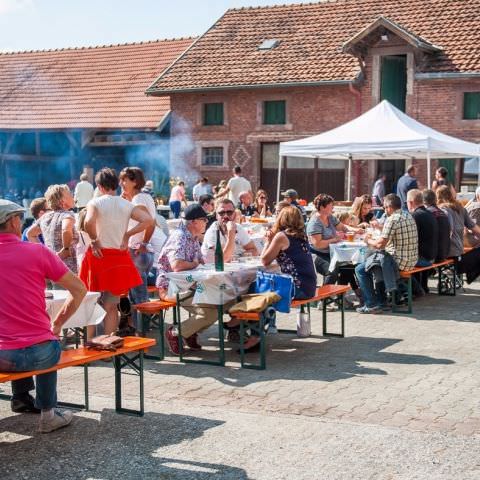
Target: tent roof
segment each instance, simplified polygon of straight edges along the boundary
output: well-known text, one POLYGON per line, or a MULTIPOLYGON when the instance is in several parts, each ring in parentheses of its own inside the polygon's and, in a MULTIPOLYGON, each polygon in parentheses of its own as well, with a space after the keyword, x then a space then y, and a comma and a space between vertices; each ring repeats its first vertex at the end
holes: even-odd
POLYGON ((280 143, 280 156, 313 157, 336 159, 348 159, 350 154, 355 159, 399 159, 426 158, 429 151, 431 158, 449 158, 472 157, 480 156, 480 145, 464 141, 441 133, 415 120, 385 100, 355 119, 325 133, 294 141, 280 143))

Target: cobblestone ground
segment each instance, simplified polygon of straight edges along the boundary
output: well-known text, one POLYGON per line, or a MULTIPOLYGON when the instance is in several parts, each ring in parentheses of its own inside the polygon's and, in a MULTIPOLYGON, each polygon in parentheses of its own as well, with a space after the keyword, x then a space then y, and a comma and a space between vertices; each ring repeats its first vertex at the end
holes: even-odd
MULTIPOLYGON (((267 371, 240 370, 234 348, 227 352, 228 367, 180 364, 172 357, 163 362, 146 361, 145 391, 147 415, 142 419, 120 416, 113 413, 113 372, 111 366, 103 364, 90 367, 91 412, 78 414, 74 425, 67 430, 44 436, 35 433, 33 416, 13 416, 5 401, 0 404, 0 459, 8 478, 134 478, 300 478, 459 479, 480 478, 480 449, 479 360, 480 284, 476 283, 455 297, 428 296, 414 302, 414 314, 361 315, 347 312, 346 339, 321 337, 321 311, 313 311, 313 336, 306 339, 280 334, 268 337, 267 371)), ((82 401, 82 369, 68 369, 59 375, 59 395, 63 400, 82 401)), ((127 405, 134 405, 138 392, 134 376, 126 378, 124 393, 127 405)), ((210 347, 201 356, 213 359, 216 329, 211 329, 201 340, 210 347)), ((295 315, 280 317, 279 326, 294 326, 295 315)), ((332 329, 339 324, 339 313, 329 313, 332 329)))

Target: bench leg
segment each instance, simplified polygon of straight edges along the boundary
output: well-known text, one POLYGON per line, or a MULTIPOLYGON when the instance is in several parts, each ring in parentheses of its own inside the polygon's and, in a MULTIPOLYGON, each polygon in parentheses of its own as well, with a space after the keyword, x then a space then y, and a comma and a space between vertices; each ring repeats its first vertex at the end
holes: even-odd
MULTIPOLYGON (((144 356, 145 359, 164 360, 165 353, 164 324, 164 312, 163 310, 156 314, 149 315, 150 319, 149 319, 153 324, 158 326, 158 332, 157 339, 160 351, 158 355, 147 353, 144 356), (157 325, 154 321, 155 316, 159 319, 157 325)), ((140 321, 141 329, 142 336, 147 337, 147 333, 146 329, 147 323, 147 314, 142 313, 140 317, 140 321)))
POLYGON ((134 356, 129 358, 127 354, 118 355, 114 357, 115 377, 115 409, 117 413, 122 414, 136 416, 144 416, 144 354, 143 350, 134 356), (136 410, 124 408, 122 406, 122 384, 121 380, 122 370, 126 367, 130 367, 139 377, 139 399, 140 409, 136 410))
POLYGON ((344 299, 344 293, 337 296, 336 300, 339 304, 341 313, 341 333, 334 333, 328 332, 327 327, 327 304, 332 303, 336 299, 325 299, 323 302, 322 320, 323 326, 323 337, 335 337, 344 338, 345 334, 345 322, 344 299))
MULTIPOLYGON (((179 348, 180 352, 179 357, 180 361, 184 363, 201 364, 211 365, 218 366, 225 366, 224 332, 223 321, 223 305, 217 305, 218 339, 219 337, 218 361, 204 360, 203 359, 197 360, 185 358, 184 355, 183 341, 179 341, 179 348)), ((177 294, 177 301, 178 309, 177 313, 178 329, 178 333, 180 340, 182 339, 181 332, 180 305, 179 297, 177 294)))

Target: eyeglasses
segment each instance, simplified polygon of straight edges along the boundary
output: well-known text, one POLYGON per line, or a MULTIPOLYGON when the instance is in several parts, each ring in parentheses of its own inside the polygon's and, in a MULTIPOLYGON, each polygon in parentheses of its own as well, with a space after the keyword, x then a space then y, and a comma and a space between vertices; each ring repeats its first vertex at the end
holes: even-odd
POLYGON ((226 216, 224 215, 230 216, 234 214, 236 212, 233 210, 228 210, 224 211, 220 211, 216 213, 220 216, 226 216))

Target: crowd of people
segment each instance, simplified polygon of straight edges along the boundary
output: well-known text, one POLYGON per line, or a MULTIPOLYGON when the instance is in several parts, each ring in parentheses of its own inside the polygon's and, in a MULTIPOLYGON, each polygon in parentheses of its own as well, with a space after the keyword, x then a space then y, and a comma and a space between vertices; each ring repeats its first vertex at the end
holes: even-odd
MULTIPOLYGON (((350 284, 359 302, 356 308, 359 313, 378 313, 391 307, 387 294, 401 289, 399 272, 454 257, 459 273, 465 273, 468 283, 480 275, 480 248, 465 252, 464 245, 480 245, 480 186, 474 199, 465 207, 455 199, 455 190, 446 180, 445 172, 439 169, 432 189, 419 190, 414 166, 397 183, 397 194, 386 194, 383 174, 375 183, 372 193, 358 196, 348 212, 334 212, 335 200, 328 194, 318 194, 313 201, 313 212, 309 216, 295 189, 282 191, 283 200, 272 206, 264 189, 254 190, 237 165, 229 181, 212 188, 205 177, 193 188, 193 202, 188 204, 183 181, 171 188, 170 207, 174 217, 178 218, 184 205, 183 219, 171 232, 156 211, 152 184, 139 167, 126 167, 118 174, 110 168, 102 168, 95 176, 96 190, 83 175, 73 194, 67 185, 51 185, 44 195, 32 201, 30 207, 34 223, 21 231, 25 208, 10 199, 0 199, 0 288, 4 294, 0 309, 0 316, 8 320, 0 325, 0 371, 22 371, 49 367, 58 361, 60 349, 58 338, 63 325, 78 307, 87 291, 101 292, 100 302, 106 312, 103 324, 104 334, 118 331, 120 298, 127 292, 132 304, 148 301, 147 286, 155 283, 161 299, 170 300, 168 273, 192 270, 204 263, 213 263, 218 238, 225 263, 232 262, 243 256, 256 256, 265 267, 276 261, 282 273, 290 275, 295 286, 295 299, 305 299, 314 296, 319 273, 325 284, 350 284), (349 239, 359 235, 368 248, 365 260, 356 265, 331 267, 331 245, 349 239), (49 287, 68 289, 70 294, 52 325, 45 311, 45 281, 49 287), (255 243, 241 222, 272 217, 272 227, 265 229, 262 249, 255 243)), ((72 413, 56 410, 56 372, 36 378, 36 400, 30 395, 33 385, 30 379, 13 382, 12 411, 41 413, 40 431, 48 432, 70 424, 72 413)), ((182 294, 182 305, 190 314, 182 321, 181 334, 172 326, 166 332, 167 345, 172 353, 178 355, 182 345, 194 351, 203 349, 198 334, 218 320, 215 305, 194 305, 192 290, 182 294)), ((415 283, 415 294, 428 294, 428 275, 418 274, 415 283)), ((244 346, 247 351, 256 347, 260 340, 252 334, 244 346)), ((138 319, 132 317, 132 328, 139 328, 138 319)), ((88 337, 95 335, 95 327, 89 327, 88 337)), ((224 305, 224 312, 232 306, 233 301, 224 305)))

